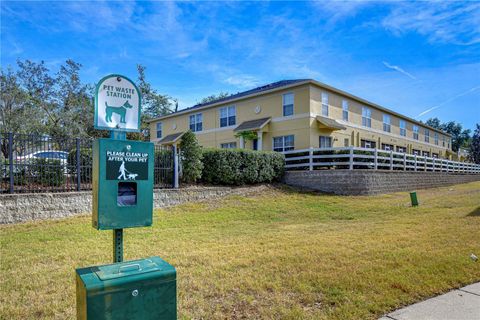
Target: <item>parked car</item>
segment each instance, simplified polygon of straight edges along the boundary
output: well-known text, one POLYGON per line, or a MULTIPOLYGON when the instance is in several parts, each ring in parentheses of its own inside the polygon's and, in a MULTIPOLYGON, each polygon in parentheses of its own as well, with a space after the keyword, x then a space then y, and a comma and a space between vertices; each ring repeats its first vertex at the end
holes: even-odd
POLYGON ((67 173, 67 164, 68 152, 62 151, 57 151, 51 150, 53 151, 40 151, 34 152, 24 156, 20 156, 15 159, 16 164, 22 165, 25 164, 33 164, 35 159, 58 160, 63 168, 66 175, 67 173))

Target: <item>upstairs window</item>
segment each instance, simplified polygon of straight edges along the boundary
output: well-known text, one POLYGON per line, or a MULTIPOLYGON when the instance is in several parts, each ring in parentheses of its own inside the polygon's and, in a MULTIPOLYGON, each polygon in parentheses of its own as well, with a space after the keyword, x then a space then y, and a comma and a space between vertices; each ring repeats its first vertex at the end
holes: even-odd
POLYGON ((445 136, 442 136, 442 146, 445 147, 445 140, 446 140, 445 136))
POLYGON ((278 152, 282 152, 292 150, 294 150, 294 135, 287 135, 289 136, 284 136, 274 137, 273 140, 273 150, 278 152))
POLYGON ((236 124, 236 110, 235 106, 230 106, 228 107, 224 107, 220 108, 220 127, 223 127, 232 126, 236 124))
POLYGON ((163 138, 162 137, 162 123, 160 122, 159 121, 156 125, 156 135, 157 139, 163 138))
POLYGON ((429 143, 429 139, 430 135, 429 136, 429 131, 428 129, 424 129, 424 141, 428 143, 429 143))
POLYGON ((328 136, 320 136, 319 139, 319 148, 331 148, 332 146, 332 138, 328 136))
POLYGON ((371 128, 371 109, 370 109, 366 107, 362 107, 362 124, 364 127, 368 127, 371 128))
POLYGON ((434 135, 434 139, 435 145, 438 145, 439 143, 439 137, 438 133, 435 132, 434 135))
POLYGON ((293 93, 283 94, 283 116, 290 116, 294 114, 294 95, 293 93))
POLYGON ((327 93, 323 93, 321 94, 322 104, 322 116, 324 116, 328 117, 329 113, 328 106, 328 95, 327 93))
POLYGON ((400 134, 402 136, 406 136, 406 124, 405 120, 399 120, 400 134))
POLYGON ((342 109, 343 119, 344 121, 348 121, 349 109, 349 105, 347 100, 342 100, 342 109))
POLYGON ((391 132, 391 120, 390 115, 383 114, 383 131, 387 132, 391 132))
POLYGON ((450 149, 450 139, 447 139, 447 148, 450 149))
POLYGON ((417 125, 413 125, 412 127, 413 135, 413 139, 418 140, 419 140, 419 127, 417 125))
POLYGON ((195 132, 202 131, 203 127, 202 113, 198 113, 200 114, 190 115, 189 120, 189 127, 192 132, 195 132))

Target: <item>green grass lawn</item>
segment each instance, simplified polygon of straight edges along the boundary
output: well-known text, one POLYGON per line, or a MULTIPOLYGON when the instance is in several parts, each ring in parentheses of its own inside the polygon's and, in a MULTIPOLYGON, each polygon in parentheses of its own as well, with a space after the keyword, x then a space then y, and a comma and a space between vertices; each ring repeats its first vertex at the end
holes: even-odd
MULTIPOLYGON (((178 304, 179 318, 212 319, 262 318, 269 319, 373 319, 398 307, 480 280, 480 263, 469 259, 471 252, 480 253, 480 182, 442 188, 418 191, 420 207, 410 208, 408 193, 363 197, 344 197, 311 193, 299 193, 289 189, 271 189, 251 197, 232 196, 221 200, 183 205, 155 212, 153 228, 128 229, 125 234, 125 250, 126 260, 158 255, 174 265, 178 273, 178 304)), ((0 319, 73 319, 75 315, 75 295, 74 268, 109 263, 112 255, 112 231, 95 231, 88 216, 60 220, 1 226, 0 319)))

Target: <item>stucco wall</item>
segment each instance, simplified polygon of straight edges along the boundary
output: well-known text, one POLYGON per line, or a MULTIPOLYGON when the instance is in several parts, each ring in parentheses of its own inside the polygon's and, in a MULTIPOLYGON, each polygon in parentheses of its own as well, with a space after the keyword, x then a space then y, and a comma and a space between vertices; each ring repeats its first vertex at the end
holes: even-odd
MULTIPOLYGON (((53 219, 79 215, 85 215, 91 213, 92 199, 92 193, 87 191, 85 192, 53 193, 23 194, 0 195, 0 224, 16 223, 34 220, 53 219)), ((245 195, 258 192, 268 187, 261 185, 257 186, 239 187, 199 187, 180 189, 163 189, 154 191, 154 208, 161 208, 192 201, 199 201, 217 198, 232 194, 241 195, 245 195)))
POLYGON ((363 195, 387 193, 401 191, 413 191, 419 189, 437 187, 470 182, 476 181, 480 181, 480 174, 445 173, 433 172, 418 172, 358 170, 318 170, 316 171, 290 171, 285 174, 285 183, 292 186, 325 192, 343 195, 363 195))

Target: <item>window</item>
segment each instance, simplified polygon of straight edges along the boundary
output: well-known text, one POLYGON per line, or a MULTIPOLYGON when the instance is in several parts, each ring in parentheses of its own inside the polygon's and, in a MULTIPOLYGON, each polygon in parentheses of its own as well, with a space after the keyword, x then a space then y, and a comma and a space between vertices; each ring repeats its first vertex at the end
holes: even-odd
POLYGON ((344 140, 344 146, 347 147, 349 146, 349 140, 350 139, 346 138, 344 140))
POLYGON ((287 151, 295 149, 294 148, 294 135, 289 135, 287 136, 274 137, 273 140, 273 150, 279 152, 287 151))
POLYGON ((439 143, 439 136, 437 132, 435 132, 434 135, 434 139, 435 145, 438 145, 439 143))
POLYGON ((162 138, 162 123, 160 122, 159 121, 156 125, 156 137, 159 138, 157 139, 162 138))
POLYGON ((329 112, 328 111, 328 95, 327 93, 323 93, 321 94, 322 104, 322 116, 324 116, 328 117, 329 112))
POLYGON ((383 114, 383 131, 387 132, 391 132, 391 120, 390 115, 383 114))
POLYGON ((376 147, 376 143, 374 141, 366 140, 361 140, 361 147, 364 148, 374 148, 376 147))
MULTIPOLYGON (((405 120, 401 120, 401 119, 399 120, 400 134, 402 136, 406 136, 406 124, 405 120)), ((404 152, 403 150, 402 152, 404 152)))
POLYGON ((447 139, 447 148, 450 149, 450 139, 447 139))
POLYGON ((233 149, 237 147, 236 144, 236 142, 227 142, 229 143, 224 143, 220 144, 220 147, 224 149, 233 149))
POLYGON ((343 119, 344 121, 348 121, 349 109, 349 105, 347 100, 342 100, 342 107, 343 119))
POLYGON ((438 158, 440 156, 436 153, 432 153, 432 157, 434 158, 438 158))
POLYGON ((371 127, 371 111, 370 109, 366 107, 362 107, 362 125, 366 127, 371 127))
POLYGON ((427 151, 423 151, 422 154, 422 156, 425 156, 429 157, 430 155, 431 154, 427 151))
POLYGON ((396 152, 405 153, 406 151, 405 147, 397 146, 396 148, 396 152))
POLYGON ((388 151, 392 151, 394 150, 394 146, 390 144, 386 144, 382 143, 382 149, 388 151))
POLYGON ((283 94, 283 116, 290 116, 294 114, 294 95, 293 93, 283 94))
POLYGON ((420 150, 414 149, 412 149, 412 154, 415 155, 420 155, 420 150))
POLYGON ((189 126, 191 131, 193 132, 202 131, 203 127, 202 113, 198 113, 200 114, 190 115, 189 120, 189 126))
POLYGON ((428 143, 429 141, 429 136, 430 138, 429 134, 429 130, 428 129, 424 129, 424 141, 428 143))
POLYGON ((413 135, 413 139, 418 140, 419 138, 419 127, 417 125, 413 125, 412 127, 413 135))
POLYGON ((228 106, 230 107, 226 107, 220 108, 220 127, 223 127, 232 126, 236 124, 236 110, 235 106, 228 106))
POLYGON ((327 136, 319 136, 319 148, 331 148, 332 146, 332 141, 331 137, 327 136))
POLYGON ((442 146, 445 147, 445 140, 446 140, 445 136, 442 136, 442 146))

